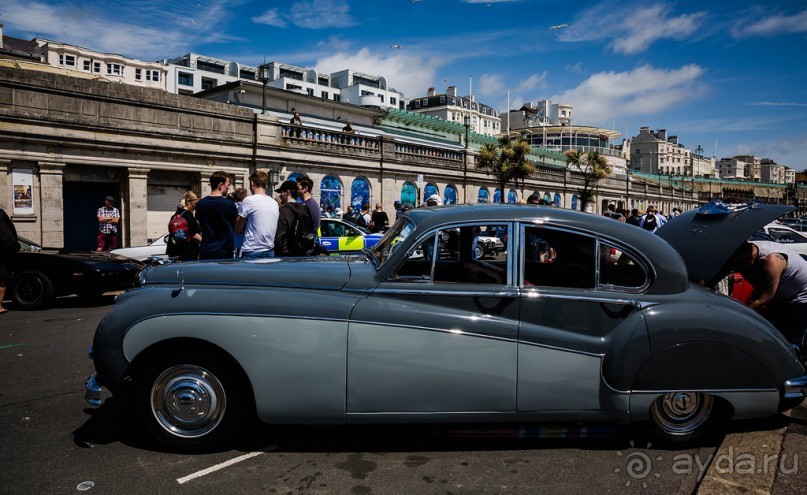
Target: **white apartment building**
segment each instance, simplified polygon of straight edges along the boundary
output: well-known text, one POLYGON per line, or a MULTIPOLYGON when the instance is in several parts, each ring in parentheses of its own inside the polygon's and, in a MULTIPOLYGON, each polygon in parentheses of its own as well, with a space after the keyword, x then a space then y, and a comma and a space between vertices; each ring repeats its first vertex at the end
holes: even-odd
POLYGON ((273 61, 257 67, 240 64, 236 62, 218 59, 197 54, 191 53, 164 62, 168 68, 167 91, 181 94, 192 94, 239 80, 256 81, 271 87, 317 97, 328 100, 338 101, 371 108, 401 108, 404 101, 404 95, 389 87, 384 77, 365 74, 348 69, 329 74, 289 64, 273 61))
POLYGON ((167 71, 167 79, 166 90, 172 93, 189 95, 241 79, 254 81, 258 79, 258 68, 233 62, 192 53, 187 54, 170 60, 161 61, 167 71))
POLYGON ((707 158, 699 154, 694 154, 678 141, 678 137, 673 135, 669 136, 666 129, 660 129, 654 132, 648 127, 641 127, 638 135, 634 136, 631 143, 630 158, 630 168, 647 173, 689 176, 710 177, 714 176, 715 162, 713 158, 707 158))
POLYGON ((749 176, 746 176, 747 167, 748 163, 736 157, 731 158, 721 158, 717 163, 717 169, 720 179, 740 179, 747 180, 749 176))
POLYGON ((445 93, 438 94, 434 87, 428 88, 426 97, 419 97, 410 100, 406 109, 415 112, 468 126, 469 132, 491 136, 502 133, 502 123, 497 111, 490 106, 477 102, 473 96, 458 96, 456 86, 449 86, 445 93))
POLYGON ((43 54, 44 62, 51 66, 81 71, 90 74, 115 82, 166 90, 166 69, 160 62, 148 62, 130 58, 116 54, 104 53, 77 46, 40 38, 34 38, 34 42, 38 45, 43 54))

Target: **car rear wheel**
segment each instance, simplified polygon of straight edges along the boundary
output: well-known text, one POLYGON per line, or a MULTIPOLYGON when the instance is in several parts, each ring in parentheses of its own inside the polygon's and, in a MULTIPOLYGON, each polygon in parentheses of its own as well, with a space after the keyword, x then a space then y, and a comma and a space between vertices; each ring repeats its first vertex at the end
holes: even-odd
POLYGON ((244 400, 237 378, 231 367, 207 352, 198 351, 162 357, 144 371, 137 381, 136 397, 138 413, 150 432, 162 443, 178 451, 189 452, 206 451, 219 448, 236 437, 244 421, 244 400))
POLYGON ((54 296, 54 288, 52 283, 48 276, 37 270, 26 270, 19 273, 13 280, 13 287, 11 295, 13 301, 19 308, 28 310, 42 307, 48 304, 54 296))
POLYGON ((716 401, 712 395, 695 392, 676 392, 665 394, 654 401, 651 407, 651 418, 657 431, 663 439, 676 443, 683 443, 688 442, 702 435, 715 415, 716 401))

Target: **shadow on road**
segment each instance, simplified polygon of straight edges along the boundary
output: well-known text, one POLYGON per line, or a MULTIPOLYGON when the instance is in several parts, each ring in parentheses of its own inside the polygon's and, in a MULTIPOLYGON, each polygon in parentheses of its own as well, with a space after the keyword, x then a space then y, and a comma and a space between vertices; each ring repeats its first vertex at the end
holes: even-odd
MULTIPOLYGON (((411 452, 527 450, 541 449, 623 450, 652 443, 657 446, 671 450, 718 447, 724 435, 713 435, 684 446, 660 445, 648 435, 646 426, 642 425, 628 427, 610 424, 560 424, 556 423, 502 424, 384 425, 288 426, 249 423, 241 437, 231 445, 232 449, 245 452, 260 450, 267 445, 276 445, 284 452, 411 452)), ((149 437, 130 408, 113 396, 97 409, 84 409, 90 418, 73 433, 74 441, 80 448, 119 442, 137 449, 161 452, 171 451, 149 437)), ((790 420, 781 415, 767 420, 736 422, 730 431, 773 429, 790 420)))

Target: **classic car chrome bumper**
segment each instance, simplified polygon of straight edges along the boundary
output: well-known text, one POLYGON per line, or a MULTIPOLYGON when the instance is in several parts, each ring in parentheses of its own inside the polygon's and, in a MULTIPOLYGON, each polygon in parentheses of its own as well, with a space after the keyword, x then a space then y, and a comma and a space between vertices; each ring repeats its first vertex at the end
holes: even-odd
POLYGON ((97 373, 93 373, 85 382, 85 400, 90 404, 94 406, 99 406, 103 404, 102 392, 103 388, 97 382, 96 377, 97 373))
POLYGON ((787 380, 784 385, 784 393, 783 397, 786 399, 793 399, 804 398, 807 394, 807 375, 804 375, 787 380))

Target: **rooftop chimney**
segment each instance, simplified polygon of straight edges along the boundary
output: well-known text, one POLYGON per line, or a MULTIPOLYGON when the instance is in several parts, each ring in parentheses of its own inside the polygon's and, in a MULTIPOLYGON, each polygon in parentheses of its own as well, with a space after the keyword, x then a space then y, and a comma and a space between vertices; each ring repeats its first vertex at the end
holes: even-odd
POLYGON ((435 88, 433 87, 429 87, 427 92, 427 96, 435 96, 436 94, 435 88))
POLYGON ((663 141, 667 141, 667 133, 666 129, 659 129, 657 134, 658 138, 659 139, 663 141))
POLYGON ((457 95, 457 93, 456 86, 449 86, 447 89, 447 94, 450 96, 456 97, 457 95))

